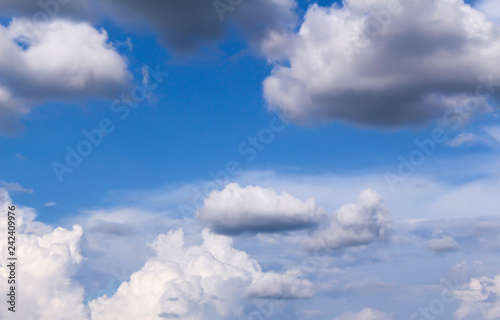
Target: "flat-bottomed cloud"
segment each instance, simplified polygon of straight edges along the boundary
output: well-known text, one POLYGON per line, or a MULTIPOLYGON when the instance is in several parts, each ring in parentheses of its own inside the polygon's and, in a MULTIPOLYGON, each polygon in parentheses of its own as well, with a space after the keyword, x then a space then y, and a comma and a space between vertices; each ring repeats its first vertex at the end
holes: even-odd
POLYGON ((264 82, 264 93, 270 108, 291 115, 296 123, 323 122, 338 120, 364 126, 386 127, 419 126, 442 117, 453 108, 465 105, 474 114, 491 111, 490 102, 482 97, 499 96, 492 84, 498 85, 500 78, 500 66, 497 61, 500 54, 500 27, 492 22, 482 13, 459 0, 383 1, 345 0, 342 8, 335 4, 330 7, 321 7, 314 3, 308 10, 298 33, 278 35, 272 38, 267 45, 269 58, 275 63, 272 73, 264 82))
POLYGON ((225 190, 212 192, 205 200, 203 207, 198 210, 197 217, 208 224, 215 232, 230 234, 246 232, 274 232, 304 229, 317 226, 325 217, 324 210, 317 206, 313 198, 302 201, 284 192, 278 194, 273 189, 254 186, 240 187, 236 182, 226 186, 225 190))

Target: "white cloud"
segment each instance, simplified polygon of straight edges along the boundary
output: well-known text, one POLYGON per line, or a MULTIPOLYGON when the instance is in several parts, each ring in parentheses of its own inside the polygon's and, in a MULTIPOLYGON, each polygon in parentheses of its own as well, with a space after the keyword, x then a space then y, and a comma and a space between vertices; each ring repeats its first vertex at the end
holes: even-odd
POLYGON ((188 239, 180 229, 160 236, 153 242, 152 247, 156 251, 156 256, 148 260, 142 269, 132 274, 129 282, 123 283, 112 297, 103 296, 89 303, 93 320, 125 319, 154 319, 167 318, 190 319, 224 318, 239 314, 242 310, 241 301, 249 295, 260 297, 297 298, 308 297, 312 294, 309 281, 299 280, 289 274, 281 275, 273 273, 269 274, 264 273, 258 263, 244 252, 234 249, 230 238, 210 233, 207 229, 202 232, 203 241, 201 245, 187 245, 188 239))
MULTIPOLYGON (((442 117, 446 112, 475 98, 480 76, 486 78, 493 74, 498 79, 500 68, 496 58, 500 55, 500 27, 489 21, 485 15, 459 0, 423 0, 419 1, 401 0, 393 6, 394 1, 376 0, 371 1, 355 0, 345 0, 344 6, 320 7, 314 3, 308 10, 298 33, 282 36, 290 40, 279 41, 279 35, 275 34, 270 39, 274 44, 264 43, 270 58, 275 59, 272 74, 264 82, 264 93, 270 108, 280 110, 299 123, 315 121, 342 120, 361 125, 391 127, 406 125, 420 125, 442 117)), ((475 99, 470 107, 475 113, 490 111, 491 107, 483 99, 475 99)), ((478 90, 482 94, 487 93, 485 85, 478 90)), ((498 81, 493 85, 498 96, 498 81)))
POLYGON ((204 206, 198 210, 197 217, 208 223, 213 230, 222 233, 235 233, 247 231, 252 232, 271 232, 309 228, 321 222, 325 217, 324 210, 316 206, 315 200, 311 198, 303 202, 285 192, 278 194, 273 189, 256 186, 248 186, 242 189, 236 182, 228 185, 221 191, 214 191, 205 199, 204 206))
POLYGON ((464 145, 470 145, 474 143, 477 139, 477 138, 474 134, 465 132, 460 134, 451 140, 447 142, 446 141, 446 145, 453 147, 458 147, 464 145))
POLYGON ((392 226, 390 214, 384 203, 383 198, 372 189, 366 189, 360 193, 358 204, 347 204, 341 207, 330 220, 328 224, 319 230, 314 232, 310 238, 305 241, 306 248, 327 248, 336 249, 351 246, 363 245, 379 241, 384 241, 388 239, 392 226))
POLYGON ((311 289, 311 284, 307 281, 299 279, 300 273, 295 271, 290 271, 285 274, 280 274, 273 272, 264 273, 260 278, 252 283, 247 292, 250 296, 254 297, 282 299, 299 298, 309 298, 313 296, 313 292, 311 289))
POLYGON ((349 312, 348 312, 332 320, 391 320, 394 318, 387 314, 380 311, 369 308, 366 308, 357 313, 349 312))
POLYGON ((469 283, 462 288, 453 292, 461 304, 455 313, 455 319, 460 320, 471 320, 476 319, 491 320, 500 318, 500 275, 498 275, 493 278, 486 277, 472 278, 469 283))
MULTIPOLYGON (((80 320, 89 319, 87 309, 84 303, 84 290, 72 277, 83 258, 80 253, 79 243, 82 236, 82 228, 76 225, 70 230, 59 228, 54 229, 42 223, 34 221, 35 215, 33 209, 18 207, 15 210, 17 230, 16 239, 16 254, 18 259, 16 269, 16 284, 17 306, 15 316, 5 307, 0 309, 0 318, 5 319, 50 320, 60 320, 73 319, 80 320)), ((3 226, 7 226, 7 216, 8 208, 13 204, 5 189, 0 189, 0 222, 3 226)), ((0 236, 0 251, 3 257, 8 257, 7 232, 2 232, 0 236)), ((10 270, 3 262, 0 268, 0 282, 6 284, 10 270)), ((2 284, 0 291, 3 297, 7 296, 7 286, 2 284)))
MULTIPOLYGON (((500 204, 500 197, 495 196, 500 192, 500 181, 497 175, 500 167, 496 156, 468 156, 459 158, 439 157, 429 158, 425 165, 417 168, 414 176, 396 186, 393 192, 382 173, 357 174, 353 173, 334 174, 324 173, 320 175, 299 175, 291 173, 281 173, 270 171, 253 171, 243 172, 237 180, 241 185, 256 184, 272 188, 276 190, 285 190, 301 198, 313 197, 328 212, 333 212, 345 203, 345 199, 351 199, 358 196, 359 191, 369 186, 383 194, 390 210, 396 219, 429 219, 477 217, 497 217, 500 204), (466 179, 456 180, 456 171, 461 172, 466 179), (454 163, 455 169, 451 174, 449 171, 450 163, 454 163)), ((397 162, 390 168, 397 173, 397 162)))
POLYGON ((454 251, 458 249, 459 247, 458 243, 452 238, 448 236, 444 236, 436 239, 432 239, 426 242, 427 247, 431 250, 438 254, 443 253, 454 251))
POLYGON ((67 218, 62 225, 80 224, 84 230, 85 240, 82 244, 82 253, 89 258, 89 262, 83 263, 77 275, 87 280, 83 282, 88 296, 94 298, 102 295, 104 291, 112 293, 121 282, 127 279, 133 271, 139 270, 151 255, 153 251, 146 245, 155 239, 158 235, 174 228, 182 227, 191 234, 199 232, 197 228, 191 226, 191 219, 179 220, 168 219, 168 213, 148 211, 143 208, 131 206, 124 206, 120 204, 118 207, 83 211, 80 215, 67 218), (129 255, 131 251, 135 252, 134 256, 129 255), (120 277, 116 278, 114 274, 120 274, 120 277))
POLYGON ((50 202, 46 202, 44 205, 44 206, 49 207, 55 206, 57 204, 55 202, 51 201, 50 202))
POLYGON ((16 120, 29 112, 31 108, 46 101, 57 100, 71 100, 89 97, 107 97, 118 92, 127 86, 130 79, 126 62, 108 42, 108 34, 103 30, 97 30, 87 23, 79 23, 66 20, 55 20, 35 26, 28 20, 14 18, 7 27, 0 26, 0 131, 4 133, 10 133, 20 126, 16 120))

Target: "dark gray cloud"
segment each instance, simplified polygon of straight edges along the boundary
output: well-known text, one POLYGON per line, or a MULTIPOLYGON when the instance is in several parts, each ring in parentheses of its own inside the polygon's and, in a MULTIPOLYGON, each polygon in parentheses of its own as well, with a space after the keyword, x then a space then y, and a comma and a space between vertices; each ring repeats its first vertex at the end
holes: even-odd
POLYGON ((235 26, 255 45, 271 31, 282 31, 294 27, 298 19, 295 13, 296 4, 294 0, 170 0, 151 0, 147 1, 131 0, 43 0, 39 1, 21 0, 5 0, 0 3, 0 17, 7 18, 14 16, 27 18, 36 24, 49 19, 66 18, 96 22, 106 17, 110 17, 128 27, 150 28, 159 35, 161 41, 174 51, 183 53, 192 52, 202 45, 211 43, 225 38, 230 27, 235 26))
POLYGON ((131 234, 134 232, 132 227, 128 224, 109 222, 100 220, 102 221, 95 221, 93 225, 89 228, 89 232, 91 232, 121 236, 126 236, 131 234))
POLYGON ((125 24, 140 24, 150 27, 160 35, 160 39, 170 48, 182 52, 191 52, 200 46, 224 38, 229 28, 234 25, 252 41, 261 39, 271 30, 282 30, 294 25, 296 21, 296 17, 293 11, 296 3, 292 0, 252 0, 232 1, 222 0, 218 2, 203 0, 151 0, 146 2, 135 0, 107 0, 103 9, 108 14, 125 24), (227 10, 223 9, 218 12, 213 3, 222 3, 227 10))
POLYGON ((38 1, 28 0, 4 0, 0 2, 0 17, 7 18, 14 16, 27 18, 31 20, 35 23, 45 22, 46 19, 57 18, 70 17, 74 19, 92 19, 92 17, 96 17, 97 12, 95 9, 95 5, 89 0, 42 0, 38 1))

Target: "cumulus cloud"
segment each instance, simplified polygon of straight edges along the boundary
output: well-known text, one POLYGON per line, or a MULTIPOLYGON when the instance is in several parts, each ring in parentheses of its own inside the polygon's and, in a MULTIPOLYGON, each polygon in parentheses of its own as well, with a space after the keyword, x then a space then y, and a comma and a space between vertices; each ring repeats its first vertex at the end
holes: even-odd
POLYGON ((443 237, 435 239, 430 240, 426 242, 426 246, 431 250, 438 254, 440 254, 454 251, 458 249, 459 247, 458 243, 452 238, 448 236, 443 236, 443 237))
POLYGON ((202 234, 203 241, 200 245, 186 245, 187 240, 182 229, 159 236, 151 245, 157 254, 148 260, 142 269, 132 274, 129 281, 122 284, 111 298, 105 295, 89 303, 93 320, 124 319, 155 319, 168 318, 187 319, 226 318, 242 313, 241 301, 247 297, 303 298, 313 295, 308 280, 300 280, 291 273, 282 275, 275 273, 263 273, 259 264, 244 252, 234 249, 230 238, 214 234, 205 229, 202 234))
POLYGON ((44 102, 54 100, 67 101, 89 97, 109 97, 117 93, 128 85, 130 78, 126 62, 108 42, 108 36, 105 30, 97 30, 87 23, 79 23, 66 20, 55 20, 35 25, 27 19, 13 19, 7 27, 0 25, 0 133, 11 133, 19 128, 18 119, 30 112, 31 108, 44 102))
MULTIPOLYGON (((34 221, 36 215, 32 209, 17 206, 15 210, 17 227, 16 242, 16 254, 18 259, 16 263, 17 281, 15 285, 18 303, 14 319, 11 312, 6 307, 0 309, 0 318, 5 319, 50 320, 58 320, 75 319, 80 320, 89 319, 87 308, 84 303, 84 290, 72 277, 83 258, 80 252, 80 240, 82 236, 82 228, 76 225, 70 230, 59 228, 54 229, 42 223, 34 221), (19 305, 21 300, 23 305, 19 305)), ((13 204, 8 194, 4 189, 0 189, 0 222, 3 226, 7 226, 7 213, 13 204)), ((7 232, 2 232, 0 236, 0 251, 3 257, 8 257, 7 232)), ((11 269, 3 262, 0 268, 0 281, 6 284, 11 269)), ((2 285, 0 291, 3 297, 7 296, 7 285, 2 285)))
POLYGON ((272 73, 264 82, 264 93, 270 109, 282 111, 299 123, 318 121, 340 120, 364 126, 393 127, 425 124, 446 114, 446 122, 451 118, 455 107, 466 105, 474 114, 491 111, 491 106, 482 98, 476 99, 476 95, 487 96, 489 90, 498 96, 498 77, 500 69, 496 59, 500 54, 500 27, 492 22, 481 12, 458 0, 389 1, 381 0, 366 1, 360 0, 344 0, 342 8, 335 4, 330 7, 310 6, 299 30, 292 34, 274 34, 263 47, 267 48, 268 56, 275 64, 272 73))
POLYGON ((85 287, 88 296, 94 298, 100 296, 105 292, 114 292, 118 285, 129 277, 132 272, 140 269, 151 255, 153 251, 146 244, 151 242, 160 234, 164 233, 168 230, 182 226, 191 233, 195 233, 199 230, 191 230, 189 220, 174 220, 167 218, 165 212, 157 213, 137 207, 120 205, 120 207, 103 208, 94 210, 85 210, 78 216, 69 217, 65 224, 76 224, 81 225, 84 231, 84 241, 82 241, 82 254, 89 259, 82 263, 77 275, 85 287), (133 258, 129 252, 134 252, 133 258), (121 277, 115 277, 118 273, 121 277))
POLYGON ((462 288, 454 291, 455 295, 461 304, 455 313, 455 319, 460 320, 484 319, 485 320, 500 319, 500 275, 498 275, 493 278, 486 277, 472 278, 469 283, 462 288))
POLYGON ((294 271, 290 271, 284 274, 280 274, 273 272, 264 273, 260 278, 252 283, 247 292, 250 296, 258 298, 290 299, 295 298, 309 298, 313 296, 313 292, 310 286, 310 282, 299 279, 300 272, 294 271))
POLYGON ((236 182, 228 185, 221 191, 214 191, 204 200, 204 206, 197 213, 197 217, 210 225, 212 229, 219 233, 227 234, 245 232, 274 232, 309 228, 315 226, 323 220, 325 216, 323 209, 317 207, 314 199, 309 199, 302 201, 284 192, 278 194, 273 189, 254 186, 240 187, 236 182))
MULTIPOLYGON (((185 236, 182 229, 158 236, 151 246, 156 255, 148 259, 141 269, 130 276, 130 281, 122 283, 114 295, 113 290, 85 305, 85 290, 75 279, 91 280, 87 275, 78 274, 85 259, 82 254, 83 229, 78 225, 74 225, 72 230, 51 227, 35 220, 36 212, 29 208, 17 207, 15 211, 17 219, 17 256, 21 262, 17 268, 19 283, 16 287, 18 297, 22 297, 22 302, 31 308, 19 308, 15 315, 27 320, 100 319, 160 319, 172 317, 180 319, 230 318, 241 314, 252 298, 265 299, 296 299, 313 297, 312 284, 307 280, 301 279, 301 271, 291 270, 284 273, 264 272, 258 262, 242 251, 234 249, 231 238, 213 234, 207 228, 199 235, 185 236)), ((108 214, 93 212, 92 233, 105 234, 109 237, 122 237, 124 212, 108 214), (106 218, 115 223, 105 223, 102 219, 106 218), (103 223, 95 224, 97 217, 103 223)), ((12 202, 5 189, 0 189, 0 223, 7 225, 6 215, 12 202)), ((6 234, 1 233, 0 253, 7 257, 6 234)), ((0 266, 0 281, 6 282, 9 270, 3 262, 0 266)), ((9 310, 0 309, 1 319, 11 319, 9 310)), ((137 246, 128 244, 128 253, 130 257, 130 250, 142 250, 137 246)), ((2 286, 0 293, 7 295, 6 287, 2 286)), ((120 282, 128 279, 125 273, 120 282)), ((95 256, 89 258, 93 262, 97 261, 95 256)))
POLYGON ((306 248, 312 249, 317 248, 324 248, 337 249, 350 246, 364 245, 374 242, 387 240, 391 230, 392 224, 390 214, 384 203, 383 198, 376 192, 372 189, 367 189, 361 192, 357 204, 346 204, 339 209, 325 226, 314 232, 311 237, 306 240, 304 244, 306 248))
POLYGON ((369 308, 366 308, 357 313, 351 312, 349 312, 345 313, 339 317, 338 317, 332 320, 391 320, 394 318, 392 317, 387 314, 377 310, 369 308))

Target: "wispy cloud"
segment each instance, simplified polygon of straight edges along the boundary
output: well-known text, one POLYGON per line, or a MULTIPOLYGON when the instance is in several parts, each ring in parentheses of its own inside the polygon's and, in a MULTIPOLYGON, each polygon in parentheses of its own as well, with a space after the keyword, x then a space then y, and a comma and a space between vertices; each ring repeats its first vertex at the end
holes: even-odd
POLYGON ((21 161, 25 161, 27 160, 25 156, 19 153, 15 153, 14 155, 16 159, 20 160, 21 161))
POLYGON ((12 194, 20 192, 22 193, 26 193, 33 194, 33 190, 31 189, 26 188, 22 187, 19 183, 13 182, 15 183, 4 182, 6 181, 1 181, 0 184, 1 187, 5 189, 10 193, 12 194))
POLYGON ((459 147, 463 145, 467 145, 468 146, 473 144, 477 139, 476 135, 469 133, 464 132, 460 134, 445 144, 451 147, 459 147))

